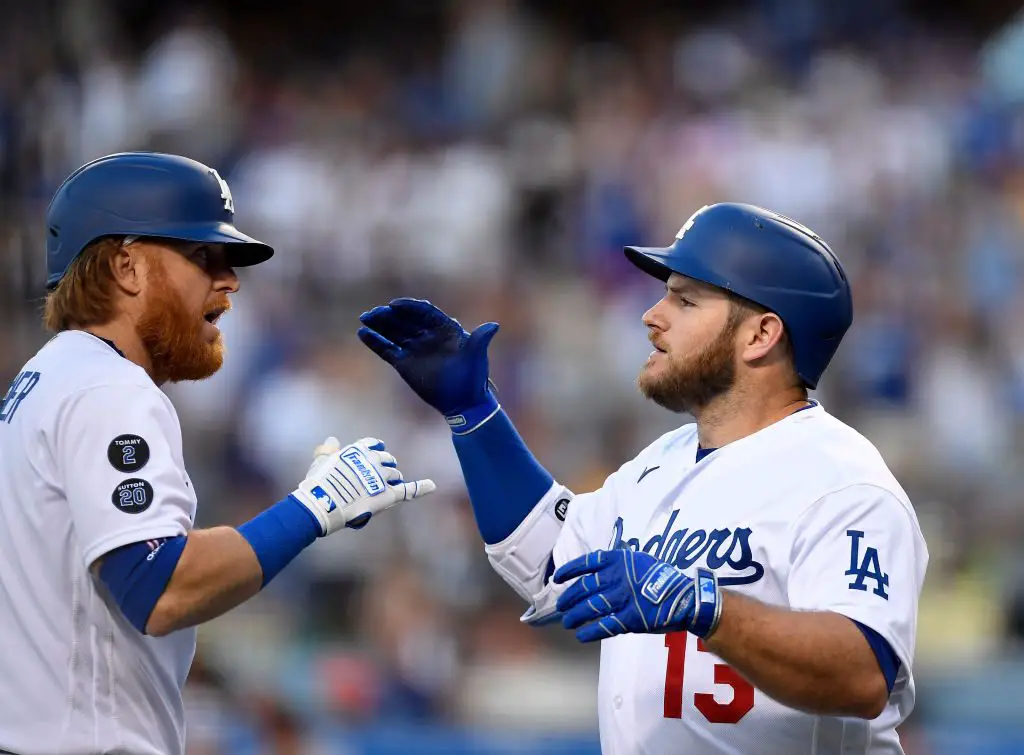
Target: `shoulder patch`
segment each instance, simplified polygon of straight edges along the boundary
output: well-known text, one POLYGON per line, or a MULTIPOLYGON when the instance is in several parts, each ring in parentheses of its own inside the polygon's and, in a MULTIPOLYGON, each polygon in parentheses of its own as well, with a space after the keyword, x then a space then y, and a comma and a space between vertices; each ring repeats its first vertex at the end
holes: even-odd
POLYGON ((136 514, 141 513, 148 509, 154 500, 154 492, 150 483, 146 480, 139 478, 130 478, 120 483, 115 489, 111 498, 113 505, 122 512, 130 514, 136 514))
POLYGON ((113 439, 108 446, 107 455, 109 463, 119 471, 129 473, 141 470, 148 462, 150 458, 150 450, 146 441, 140 436, 132 434, 122 434, 113 439))

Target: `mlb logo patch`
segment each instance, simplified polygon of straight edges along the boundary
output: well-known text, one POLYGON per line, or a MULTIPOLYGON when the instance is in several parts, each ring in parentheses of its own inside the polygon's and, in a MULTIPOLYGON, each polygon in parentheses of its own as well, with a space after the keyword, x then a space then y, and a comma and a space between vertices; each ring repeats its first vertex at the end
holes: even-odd
POLYGON ((327 513, 334 511, 336 507, 336 505, 332 498, 319 486, 314 486, 311 492, 317 500, 322 502, 325 506, 327 513))

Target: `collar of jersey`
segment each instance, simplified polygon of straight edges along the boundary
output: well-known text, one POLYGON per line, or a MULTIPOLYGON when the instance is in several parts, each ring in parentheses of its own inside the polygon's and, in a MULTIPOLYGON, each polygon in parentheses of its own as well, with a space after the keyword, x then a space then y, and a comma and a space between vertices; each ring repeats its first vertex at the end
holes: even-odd
MULTIPOLYGON (((698 443, 695 462, 697 463, 719 449, 716 448, 702 448, 698 443)), ((789 416, 816 407, 820 405, 818 401, 814 399, 808 399, 806 405, 796 410, 789 416)))
POLYGON ((82 330, 78 332, 84 333, 104 343, 123 358, 127 359, 126 355, 122 352, 114 342, 106 338, 97 335, 88 331, 82 330))

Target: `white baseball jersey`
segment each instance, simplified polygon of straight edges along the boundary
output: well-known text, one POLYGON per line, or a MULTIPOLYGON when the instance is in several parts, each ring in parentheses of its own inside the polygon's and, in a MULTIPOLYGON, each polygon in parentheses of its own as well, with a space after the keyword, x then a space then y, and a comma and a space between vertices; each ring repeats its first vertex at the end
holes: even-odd
POLYGON ((18 373, 0 405, 0 617, 0 749, 24 755, 54 755, 116 752, 137 755, 177 754, 184 751, 184 719, 181 691, 195 651, 196 630, 180 630, 160 639, 143 635, 130 624, 89 567, 100 556, 122 545, 184 534, 191 529, 197 501, 184 470, 179 422, 170 402, 143 370, 100 339, 73 330, 53 337, 18 373))
POLYGON ((910 501, 871 443, 817 404, 695 461, 698 443, 694 424, 668 433, 612 474, 600 490, 573 499, 553 553, 556 567, 589 551, 625 544, 677 565, 692 577, 699 565, 715 570, 722 587, 783 608, 838 612, 873 629, 891 645, 901 663, 886 710, 874 720, 811 715, 783 706, 756 689, 688 633, 625 635, 602 641, 598 697, 601 742, 604 755, 752 755, 893 755, 903 752, 894 728, 910 714, 915 696, 912 674, 918 600, 928 561, 927 549, 910 501))

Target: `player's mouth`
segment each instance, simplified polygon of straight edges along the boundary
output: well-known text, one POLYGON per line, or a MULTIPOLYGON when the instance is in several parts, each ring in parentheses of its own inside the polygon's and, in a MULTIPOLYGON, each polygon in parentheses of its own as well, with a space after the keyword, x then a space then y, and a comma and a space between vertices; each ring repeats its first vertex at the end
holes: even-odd
POLYGON ((210 309, 205 312, 203 316, 205 323, 203 327, 206 340, 211 343, 220 338, 220 331, 216 324, 230 307, 222 305, 210 309))
POLYGON ((219 307, 208 311, 203 315, 206 322, 214 326, 228 309, 227 307, 219 307))

